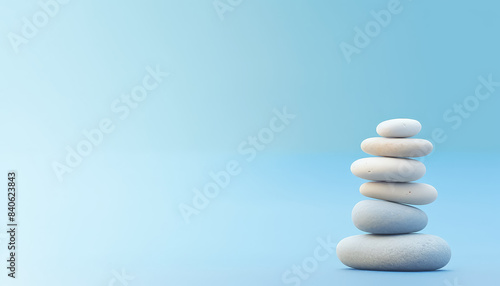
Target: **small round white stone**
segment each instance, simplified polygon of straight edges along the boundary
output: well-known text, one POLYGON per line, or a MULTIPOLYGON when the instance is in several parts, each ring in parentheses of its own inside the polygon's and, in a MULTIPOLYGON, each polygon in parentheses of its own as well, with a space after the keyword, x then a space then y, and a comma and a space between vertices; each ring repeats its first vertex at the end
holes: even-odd
POLYGON ((357 160, 351 165, 351 172, 358 177, 368 180, 392 182, 408 182, 417 180, 424 176, 426 171, 425 165, 421 162, 413 159, 382 157, 370 157, 357 160))
POLYGON ((451 257, 451 250, 446 241, 439 237, 433 235, 416 233, 411 234, 391 235, 381 235, 367 234, 348 237, 339 242, 336 249, 337 255, 341 262, 347 266, 358 269, 368 270, 389 271, 429 271, 436 270, 445 266, 449 261, 451 257))
POLYGON ((405 138, 394 138, 376 137, 372 137, 364 140, 361 144, 361 149, 366 153, 377 156, 402 157, 422 157, 427 155, 431 153, 433 146, 431 142, 427 140, 423 139, 405 138))
POLYGON ((375 234, 401 234, 415 232, 424 229, 428 221, 427 215, 421 210, 415 207, 410 206, 397 203, 380 200, 364 200, 357 203, 352 210, 352 221, 357 228, 363 231, 375 234))
POLYGON ((360 185, 360 193, 365 196, 377 199, 385 200, 400 203, 418 205, 423 205, 431 203, 436 200, 438 193, 434 187, 428 184, 420 183, 399 183, 377 182, 368 182, 360 185))
POLYGON ((411 119, 392 119, 390 120, 384 121, 379 124, 376 129, 377 133, 381 136, 386 137, 411 137, 419 133, 421 129, 421 124, 417 120, 411 119))

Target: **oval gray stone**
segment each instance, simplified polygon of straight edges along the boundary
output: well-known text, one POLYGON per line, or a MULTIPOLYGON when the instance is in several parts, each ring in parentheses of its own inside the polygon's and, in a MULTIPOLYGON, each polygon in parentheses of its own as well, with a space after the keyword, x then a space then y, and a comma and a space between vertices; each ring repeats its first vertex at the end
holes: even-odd
POLYGON ((410 206, 397 203, 380 200, 364 200, 357 203, 352 210, 352 221, 357 228, 363 231, 375 234, 401 234, 415 232, 422 230, 427 225, 428 219, 427 215, 421 210, 415 207, 410 206))
POLYGON ((387 137, 411 137, 419 133, 421 129, 421 124, 417 120, 401 118, 402 119, 395 119, 387 120, 382 122, 377 126, 376 131, 380 136, 387 137))
POLYGON ((365 196, 377 199, 385 200, 400 203, 418 205, 423 205, 431 203, 436 200, 438 193, 434 187, 428 184, 420 183, 399 183, 377 182, 368 182, 360 185, 360 193, 365 196))
POLYGON ((402 157, 422 157, 430 154, 433 149, 433 144, 429 141, 424 139, 404 138, 394 138, 376 137, 372 137, 364 140, 361 144, 361 149, 366 153, 377 156, 402 157))
POLYGON ((425 165, 421 162, 413 159, 386 157, 370 157, 357 160, 351 165, 351 172, 358 177, 368 180, 392 182, 408 182, 417 180, 424 176, 426 171, 425 165))
POLYGON ((381 235, 367 234, 348 237, 339 242, 336 249, 337 255, 341 262, 347 266, 358 269, 368 270, 389 271, 430 271, 439 269, 447 265, 451 257, 451 250, 446 241, 439 237, 432 235, 411 233, 413 234, 389 235, 381 235))

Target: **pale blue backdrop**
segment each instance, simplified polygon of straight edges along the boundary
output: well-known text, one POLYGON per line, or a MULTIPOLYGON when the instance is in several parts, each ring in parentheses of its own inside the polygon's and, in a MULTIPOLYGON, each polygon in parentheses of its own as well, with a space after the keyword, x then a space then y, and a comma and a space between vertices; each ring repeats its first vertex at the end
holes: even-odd
MULTIPOLYGON (((497 1, 323 1, 204 0, 200 1, 110 1, 0 0, 0 89, 1 171, 18 170, 18 261, 15 280, 7 277, 7 268, 0 271, 0 285, 362 285, 494 285, 498 280, 498 190, 500 75, 498 34, 500 7, 497 1), (415 118, 424 125, 420 137, 433 141, 436 150, 425 161, 428 173, 421 181, 434 185, 440 193, 437 202, 421 208, 429 215, 429 224, 423 232, 441 236, 451 244, 452 260, 441 272, 399 273, 349 270, 331 253, 304 277, 287 284, 282 274, 311 257, 322 238, 336 242, 347 236, 361 233, 350 222, 350 210, 362 198, 357 189, 363 181, 350 174, 349 165, 364 155, 358 146, 364 138, 376 136, 375 127, 380 121, 400 117, 415 118), (200 199, 195 190, 206 189, 211 198, 200 199)), ((7 196, 0 194, 0 259, 7 259, 6 237, 7 196)))

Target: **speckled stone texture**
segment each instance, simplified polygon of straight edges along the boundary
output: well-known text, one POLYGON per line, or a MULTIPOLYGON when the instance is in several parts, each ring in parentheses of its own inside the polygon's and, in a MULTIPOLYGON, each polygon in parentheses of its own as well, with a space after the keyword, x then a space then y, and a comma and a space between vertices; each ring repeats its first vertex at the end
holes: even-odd
POLYGON ((375 234, 401 234, 415 232, 424 229, 428 221, 427 215, 421 210, 415 207, 405 205, 397 203, 379 200, 364 200, 357 203, 352 210, 352 221, 357 228, 363 231, 375 234))
POLYGON ((434 187, 428 184, 422 183, 399 183, 377 182, 366 182, 360 186, 360 193, 367 197, 384 200, 406 204, 421 205, 429 204, 436 200, 438 193, 434 187))
POLYGON ((400 157, 422 157, 427 155, 431 153, 433 149, 433 144, 429 141, 424 139, 410 138, 391 138, 377 137, 373 137, 364 140, 361 144, 361 148, 364 152, 368 154, 377 156, 400 157))
POLYGON ((451 251, 449 245, 441 238, 433 235, 412 233, 411 234, 391 235, 383 235, 367 234, 348 237, 339 242, 336 249, 338 257, 344 265, 358 269, 369 270, 392 271, 429 271, 436 270, 445 266, 449 261, 451 257, 451 251))
POLYGON ((416 160, 403 158, 379 157, 369 157, 356 160, 351 166, 351 172, 358 177, 368 180, 394 182, 408 182, 417 180, 424 176, 426 169, 425 165, 421 162, 416 160))

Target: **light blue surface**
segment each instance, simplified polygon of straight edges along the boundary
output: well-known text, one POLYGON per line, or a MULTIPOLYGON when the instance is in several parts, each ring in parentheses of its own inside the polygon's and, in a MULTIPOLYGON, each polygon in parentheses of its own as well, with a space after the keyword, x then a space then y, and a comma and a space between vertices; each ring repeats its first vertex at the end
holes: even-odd
MULTIPOLYGON (((375 18, 370 12, 388 8, 392 1, 232 1, 233 5, 221 20, 211 1, 68 1, 16 51, 9 40, 13 33, 22 35, 24 17, 31 19, 43 11, 36 1, 0 1, 0 88, 1 172, 16 169, 19 173, 19 263, 17 280, 8 279, 5 269, 0 272, 0 285, 148 285, 283 285, 282 275, 314 254, 322 238, 334 241, 360 233, 350 221, 351 208, 363 198, 357 190, 364 181, 349 173, 350 163, 365 156, 358 145, 366 138, 376 136, 375 125, 386 119, 401 117, 418 119, 424 127, 418 137, 432 140, 436 149, 424 160, 428 172, 420 181, 434 185, 440 194, 435 203, 422 207, 430 220, 423 232, 440 236, 450 243, 453 258, 443 271, 419 273, 395 273, 348 270, 332 253, 300 285, 492 285, 498 282, 498 172, 499 148, 498 116, 500 87, 484 82, 500 80, 498 25, 500 7, 497 1, 469 2, 402 1, 390 21, 349 63, 339 46, 344 42, 353 46, 357 27, 363 29, 375 18), (223 170, 234 173, 226 187, 187 224, 178 207, 192 203, 195 188, 201 190, 212 183, 211 173, 223 170), (53 164, 67 164, 68 149, 93 148, 58 179, 53 164), (105 131, 97 146, 86 146, 85 133, 100 127, 105 131), (126 95, 154 85, 142 102, 127 102, 126 95), (251 146, 252 136, 260 136, 267 144, 251 146), (117 277, 122 270, 135 279, 121 281, 117 277)), ((0 195, 0 222, 6 220, 6 195, 0 195)), ((5 236, 0 235, 0 259, 7 257, 5 236)))

